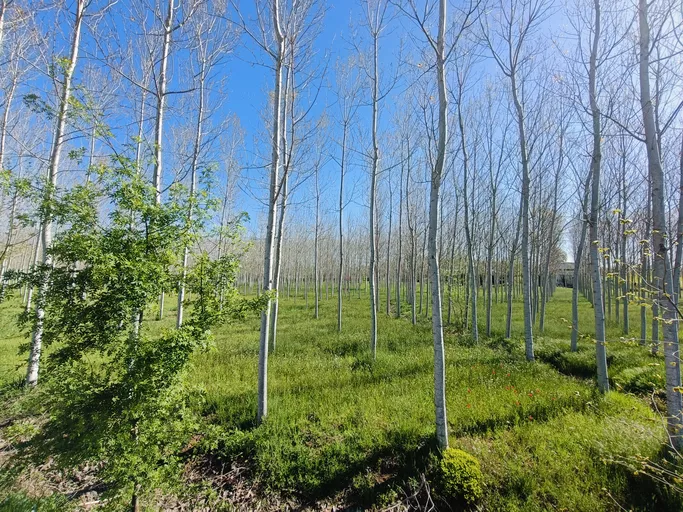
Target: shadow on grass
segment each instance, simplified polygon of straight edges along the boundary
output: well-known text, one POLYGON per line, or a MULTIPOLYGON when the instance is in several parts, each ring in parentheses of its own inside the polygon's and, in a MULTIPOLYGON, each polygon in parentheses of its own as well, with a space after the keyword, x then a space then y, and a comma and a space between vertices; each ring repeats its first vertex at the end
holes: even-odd
POLYGON ((381 448, 374 448, 362 457, 339 466, 333 471, 321 471, 302 485, 291 487, 284 492, 294 496, 304 505, 314 505, 321 500, 338 496, 343 492, 346 510, 360 509, 364 510, 374 506, 386 504, 387 495, 389 500, 400 493, 400 489, 407 488, 412 480, 419 480, 420 475, 430 472, 430 463, 436 450, 436 444, 433 436, 421 436, 401 431, 392 431, 387 433, 387 439, 381 448))
MULTIPOLYGON (((661 391, 664 386, 664 366, 661 358, 644 351, 639 347, 616 345, 610 353, 608 348, 607 362, 609 373, 610 385, 624 391, 639 394, 648 394, 654 391, 661 391)), ((536 352, 537 358, 549 364, 562 374, 585 379, 595 379, 597 371, 595 352, 591 346, 580 346, 577 352, 571 352, 570 347, 551 342, 539 347, 536 352)))

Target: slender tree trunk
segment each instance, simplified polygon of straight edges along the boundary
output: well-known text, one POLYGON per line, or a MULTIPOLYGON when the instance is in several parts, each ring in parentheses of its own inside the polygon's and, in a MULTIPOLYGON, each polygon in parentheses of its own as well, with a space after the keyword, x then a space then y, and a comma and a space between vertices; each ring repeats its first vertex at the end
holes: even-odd
POLYGON ((162 158, 163 131, 167 82, 167 72, 173 26, 173 20, 175 5, 175 0, 168 0, 167 14, 164 24, 164 36, 160 61, 159 76, 157 83, 156 99, 157 101, 155 125, 154 169, 153 182, 156 192, 156 200, 159 205, 161 203, 162 185, 162 175, 163 171, 162 158))
POLYGON ((552 250, 555 245, 555 226, 557 218, 558 202, 559 174, 562 170, 564 157, 564 134, 562 130, 560 134, 560 144, 558 162, 558 168, 555 177, 553 191, 553 203, 550 222, 548 244, 544 266, 542 273, 542 294, 540 316, 539 329, 543 334, 545 325, 545 311, 549 293, 550 267, 552 250))
POLYGON ((370 298, 371 320, 371 329, 370 350, 373 359, 376 359, 377 343, 377 302, 376 257, 376 195, 379 155, 379 151, 377 135, 379 88, 378 49, 378 41, 379 33, 373 34, 373 67, 372 118, 372 166, 371 173, 370 206, 369 226, 370 230, 370 298))
POLYGON ((449 325, 451 324, 453 287, 455 252, 455 238, 457 233, 458 219, 458 213, 459 209, 458 207, 459 197, 456 190, 455 199, 455 206, 454 217, 453 234, 451 242, 451 246, 449 268, 448 293, 448 300, 447 323, 449 325))
MULTIPOLYGON (((649 286, 649 241, 651 233, 651 184, 649 180, 647 182, 647 205, 645 215, 644 243, 641 243, 641 259, 640 282, 640 295, 641 299, 640 318, 640 344, 644 346, 648 344, 647 331, 646 304, 649 294, 648 290, 649 286)), ((656 348, 653 343, 653 351, 656 352, 656 348)))
POLYGON ((507 293, 506 329, 505 338, 508 339, 511 337, 512 309, 513 294, 515 281, 515 259, 520 235, 523 212, 523 207, 520 201, 520 206, 515 233, 514 240, 510 250, 509 262, 508 266, 507 293))
POLYGON ((1 265, 0 266, 0 303, 4 299, 5 291, 5 274, 9 265, 15 229, 15 222, 16 210, 19 192, 18 188, 15 185, 10 207, 7 232, 5 243, 5 247, 1 265))
POLYGON ((609 386, 606 356, 605 323, 605 315, 603 301, 600 264, 601 258, 599 247, 598 224, 599 213, 601 161, 601 138, 600 113, 597 103, 596 81, 598 45, 600 36, 600 0, 594 0, 594 28, 589 70, 589 95, 592 120, 592 128, 593 144, 591 164, 592 174, 591 206, 589 242, 593 283, 593 297, 598 387, 602 393, 609 391, 609 386))
POLYGON ((0 0, 0 54, 3 50, 5 21, 7 8, 10 3, 10 0, 0 0))
POLYGON ((416 252, 416 234, 415 219, 411 220, 409 196, 410 166, 410 148, 408 148, 407 168, 406 187, 406 194, 407 208, 406 212, 410 238, 410 278, 411 282, 410 287, 411 319, 412 326, 417 324, 416 298, 416 290, 417 286, 416 275, 417 271, 416 252))
MULTIPOLYGON (((52 208, 57 185, 57 179, 62 151, 66 137, 65 131, 72 92, 72 81, 77 62, 80 45, 82 24, 86 5, 85 0, 77 0, 76 5, 75 22, 72 35, 69 60, 64 72, 62 87, 55 124, 51 152, 48 164, 48 181, 43 200, 44 212, 41 221, 41 233, 43 250, 42 265, 44 272, 48 272, 53 263, 52 256, 49 251, 52 244, 53 233, 52 208)), ((35 321, 33 329, 27 370, 26 385, 32 387, 37 385, 42 348, 43 328, 45 313, 45 296, 47 292, 49 276, 43 275, 37 290, 36 302, 35 321)))
POLYGON ((277 227, 275 237, 275 247, 273 275, 273 285, 274 295, 271 301, 270 333, 270 351, 275 352, 277 345, 279 310, 279 296, 282 260, 282 252, 284 236, 284 226, 289 194, 288 186, 289 180, 289 175, 294 147, 294 132, 295 128, 294 111, 294 48, 292 44, 289 57, 290 62, 286 74, 284 95, 282 95, 283 111, 281 115, 282 122, 281 137, 281 147, 283 162, 283 174, 278 193, 280 213, 277 217, 277 227), (287 124, 288 113, 290 120, 290 130, 288 135, 287 124))
MULTIPOLYGON (((36 234, 36 238, 34 246, 33 251, 32 263, 30 267, 31 269, 35 269, 39 258, 41 245, 41 241, 42 225, 39 225, 36 234)), ((34 289, 33 285, 29 284, 27 287, 25 305, 25 313, 29 313, 31 309, 32 305, 32 301, 34 289)))
MULTIPOLYGON (((164 24, 164 37, 163 41, 159 75, 156 94, 157 98, 157 102, 155 126, 154 168, 153 181, 156 191, 156 203, 161 205, 163 165, 162 157, 163 131, 167 82, 167 73, 173 25, 174 8, 175 10, 174 0, 169 0, 168 4, 167 15, 164 24)), ((165 296, 164 290, 162 290, 159 300, 159 307, 158 320, 162 319, 164 314, 165 296)))
MULTIPOLYGON (((188 215, 188 227, 190 227, 193 219, 193 210, 196 192, 197 173, 203 134, 202 130, 204 119, 204 102, 206 75, 206 66, 203 62, 199 78, 199 104, 198 108, 196 129, 191 164, 191 168, 188 215)), ((181 277, 178 289, 176 327, 180 328, 183 323, 185 292, 185 284, 187 277, 187 273, 189 254, 189 247, 185 246, 183 252, 183 256, 181 277)))
POLYGON ((478 327, 478 314, 477 307, 478 285, 477 281, 478 277, 475 271, 473 252, 473 241, 470 226, 468 189, 469 171, 469 160, 466 141, 465 128, 461 105, 462 105, 462 93, 463 85, 459 83, 458 104, 457 108, 463 166, 464 177, 463 180, 463 194, 464 216, 465 233, 467 250, 470 293, 471 305, 471 330, 473 341, 477 344, 479 340, 478 327))
MULTIPOLYGON (((621 245, 619 269, 619 273, 621 285, 621 298, 623 310, 623 333, 628 335, 630 330, 629 319, 629 291, 627 279, 628 265, 626 251, 627 236, 626 232, 626 224, 622 226, 621 239, 621 245)), ((622 158, 622 174, 621 178, 622 192, 622 217, 626 220, 627 210, 627 196, 626 173, 626 155, 624 151, 622 158)), ((679 215, 683 214, 679 209, 679 215)), ((681 189, 683 192, 683 185, 681 189)))
POLYGON ((403 201, 403 183, 404 167, 401 163, 399 190, 399 202, 398 238, 397 264, 396 269, 396 318, 401 318, 401 291, 402 269, 402 242, 403 230, 402 223, 403 201))
POLYGON ((533 334, 531 304, 531 281, 529 255, 529 197, 530 179, 524 116, 523 108, 519 99, 516 80, 516 71, 512 71, 511 76, 511 87, 514 105, 517 116, 521 159, 522 163, 522 189, 521 194, 522 228, 521 252, 522 260, 522 280, 523 288, 522 292, 524 315, 525 339, 525 353, 528 361, 534 361, 533 334))
POLYGON ((141 104, 140 109, 140 116, 138 122, 138 131, 136 143, 136 153, 135 160, 136 172, 140 172, 142 163, 142 159, 143 141, 144 134, 145 106, 146 92, 142 91, 140 100, 141 104))
POLYGON ((447 4, 447 0, 439 0, 439 29, 436 52, 437 83, 439 92, 439 131, 436 162, 432 172, 430 192, 429 213, 429 242, 428 247, 432 289, 432 330, 434 346, 434 366, 436 433, 438 446, 443 450, 449 446, 446 401, 446 381, 445 354, 443 332, 439 264, 437 250, 437 237, 440 190, 443 173, 446 149, 448 114, 445 66, 446 62, 445 39, 447 4))
POLYGON ((392 221, 393 199, 393 193, 391 185, 391 181, 389 181, 389 219, 387 235, 388 235, 387 241, 386 262, 386 315, 390 317, 391 309, 391 298, 390 281, 391 269, 390 265, 391 239, 392 221))
POLYGON ((344 121, 342 137, 341 158, 340 180, 339 197, 339 254, 338 277, 338 287, 339 291, 337 301, 337 330, 341 333, 342 325, 342 290, 343 286, 344 256, 343 216, 344 212, 344 181, 346 170, 346 148, 348 128, 348 123, 344 121))
POLYGON ((673 281, 674 293, 676 304, 679 304, 680 294, 681 266, 683 263, 683 138, 682 136, 681 149, 681 153, 679 163, 679 191, 678 214, 675 243, 676 247, 673 271, 673 281))
POLYGON ((581 286, 581 265, 584 251, 586 235, 588 225, 586 213, 592 176, 592 170, 585 181, 582 203, 582 220, 581 233, 578 245, 574 259, 574 263, 572 287, 572 322, 571 345, 571 351, 575 353, 578 349, 579 320, 578 315, 578 297, 581 286))
POLYGON ((274 295, 271 301, 270 336, 270 349, 273 353, 277 347, 277 332, 279 313, 279 292, 281 276, 282 254, 282 250, 284 238, 284 225, 287 208, 289 172, 285 167, 282 179, 280 191, 279 212, 277 219, 277 226, 275 240, 273 278, 274 295))
POLYGON ((427 247, 428 234, 428 230, 426 228, 423 232, 423 241, 421 255, 420 275, 419 300, 419 313, 422 314, 423 312, 423 289, 425 282, 425 258, 427 247))
POLYGON ((319 172, 319 170, 316 166, 315 175, 315 188, 316 192, 315 221, 314 246, 314 278, 315 282, 314 307, 314 315, 315 319, 319 319, 319 281, 320 277, 319 260, 319 247, 320 203, 319 172))
MULTIPOLYGON (((264 243, 264 264, 263 287, 264 293, 270 294, 273 289, 274 240, 278 198, 277 189, 279 184, 280 152, 280 145, 282 130, 282 72, 284 53, 284 38, 280 23, 280 15, 279 0, 272 0, 272 5, 273 26, 277 49, 275 55, 275 80, 273 105, 272 152, 266 237, 264 243)), ((269 331, 272 301, 269 299, 266 306, 261 314, 258 372, 258 401, 257 422, 261 423, 267 414, 267 375, 269 331)))
POLYGON ((492 303, 493 269, 492 271, 494 248, 494 240, 496 225, 496 194, 495 189, 492 192, 491 218, 489 237, 487 248, 486 275, 487 282, 486 287, 487 304, 486 307, 486 336, 491 337, 492 303))
MULTIPOLYGON (((6 151, 6 145, 8 126, 11 106, 17 83, 17 79, 16 76, 12 78, 12 82, 9 89, 5 95, 4 102, 5 103, 0 127, 0 171, 4 170, 4 163, 6 151)), ((1 38, 0 40, 0 55, 1 51, 1 38)), ((2 35, 0 31, 0 39, 2 35)))
POLYGON ((639 51, 639 67, 640 97, 647 152, 649 177, 651 185, 652 217, 653 225, 654 285, 657 290, 657 300, 663 319, 663 349, 665 361, 667 412, 667 421, 672 444, 678 450, 683 449, 683 397, 681 393, 681 373, 679 355, 678 324, 679 319, 675 308, 673 277, 668 251, 664 190, 664 178, 657 139, 652 99, 650 93, 649 60, 650 42, 650 32, 648 18, 648 5, 646 0, 639 0, 639 28, 640 32, 639 51))

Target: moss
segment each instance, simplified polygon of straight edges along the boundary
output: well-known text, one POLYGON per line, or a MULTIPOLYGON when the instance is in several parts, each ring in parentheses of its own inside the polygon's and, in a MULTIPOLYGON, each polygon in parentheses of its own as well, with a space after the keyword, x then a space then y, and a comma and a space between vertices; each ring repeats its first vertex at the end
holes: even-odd
POLYGON ((439 464, 439 472, 437 486, 437 490, 443 497, 451 500, 460 501, 470 505, 478 501, 483 495, 483 478, 479 461, 472 455, 462 450, 449 448, 444 451, 439 464))

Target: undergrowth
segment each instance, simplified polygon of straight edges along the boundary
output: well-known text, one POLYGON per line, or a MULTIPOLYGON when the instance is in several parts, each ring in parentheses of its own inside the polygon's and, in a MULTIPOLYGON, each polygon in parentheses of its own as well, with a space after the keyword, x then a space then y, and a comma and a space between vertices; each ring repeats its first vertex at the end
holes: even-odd
MULTIPOLYGON (((395 502, 425 474, 433 474, 438 458, 433 439, 434 423, 431 325, 423 314, 414 327, 408 317, 397 319, 379 315, 378 359, 369 359, 368 298, 345 298, 343 332, 336 333, 336 296, 320 303, 320 320, 313 319, 312 300, 307 308, 304 299, 281 299, 278 344, 269 361, 269 413, 262 426, 255 425, 258 342, 258 320, 254 320, 216 329, 216 350, 193 357, 188 380, 196 409, 211 427, 200 433, 195 451, 209 453, 226 464, 245 460, 262 493, 289 497, 305 504, 328 499, 376 510, 395 502)), ((594 345, 582 338, 578 353, 570 353, 566 321, 570 308, 570 291, 560 289, 548 306, 545 335, 536 339, 537 363, 526 363, 521 339, 503 340, 504 304, 494 304, 494 336, 475 345, 454 326, 447 327, 446 347, 448 416, 452 445, 479 459, 483 476, 483 500, 479 505, 485 510, 617 510, 621 507, 647 511, 647 500, 663 510, 681 510, 679 498, 643 474, 635 475, 616 460, 638 457, 661 460, 665 433, 658 417, 650 411, 643 397, 657 387, 661 361, 637 345, 615 342, 608 345, 611 380, 616 391, 603 398, 594 391, 594 345), (626 390, 642 396, 625 396, 626 390)), ((587 302, 581 301, 581 324, 588 326, 593 313, 587 302)), ((514 333, 521 335, 521 303, 515 303, 514 333)), ((163 322, 150 322, 152 330, 173 325, 172 308, 163 322)), ((2 351, 16 350, 17 338, 13 336, 0 345, 2 351)), ((7 366, 7 373, 16 381, 18 373, 7 366)), ((0 311, 0 321, 7 321, 7 309, 0 311)))

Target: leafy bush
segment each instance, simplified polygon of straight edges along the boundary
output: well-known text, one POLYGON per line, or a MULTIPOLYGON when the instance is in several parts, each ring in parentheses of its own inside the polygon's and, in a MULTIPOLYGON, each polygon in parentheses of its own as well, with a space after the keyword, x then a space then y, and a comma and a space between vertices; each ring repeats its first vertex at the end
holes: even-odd
POLYGON ((212 346, 212 328, 261 308, 260 300, 242 300, 233 285, 238 268, 238 259, 230 255, 210 260, 206 254, 192 255, 196 265, 182 276, 194 299, 187 302, 189 314, 184 323, 176 329, 154 329, 141 320, 163 291, 179 281, 174 269, 181 266, 180 256, 204 227, 199 213, 187 221, 187 204, 197 198, 187 197, 182 188, 173 187, 165 204, 158 204, 155 191, 124 159, 116 169, 102 168, 95 181, 73 189, 52 205, 54 222, 61 228, 49 250, 55 264, 17 275, 16 286, 26 283, 42 283, 35 300, 46 312, 44 321, 29 313, 22 315, 29 328, 42 321, 45 345, 52 349, 42 368, 45 372, 41 387, 50 416, 38 435, 33 436, 20 455, 33 456, 34 463, 51 458, 59 469, 70 469, 89 462, 102 462, 98 475, 106 486, 105 498, 111 508, 128 502, 134 507, 163 488, 182 492, 183 450, 194 432, 199 429, 200 419, 191 406, 186 381, 192 353, 212 346), (98 202, 110 202, 109 224, 99 226, 98 202))
POLYGON ((483 495, 483 477, 478 459, 463 450, 449 448, 444 451, 439 464, 439 471, 436 490, 445 498, 463 502, 470 505, 479 500, 483 495))

